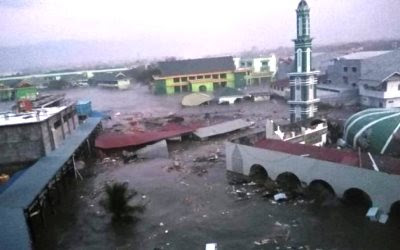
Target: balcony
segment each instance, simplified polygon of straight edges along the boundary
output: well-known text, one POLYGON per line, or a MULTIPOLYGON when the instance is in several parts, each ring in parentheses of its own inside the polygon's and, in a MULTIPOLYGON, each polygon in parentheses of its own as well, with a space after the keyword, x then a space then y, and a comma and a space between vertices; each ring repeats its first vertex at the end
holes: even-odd
POLYGON ((361 87, 360 90, 360 95, 363 96, 377 98, 381 99, 400 98, 400 91, 382 91, 367 89, 364 88, 366 87, 361 87))

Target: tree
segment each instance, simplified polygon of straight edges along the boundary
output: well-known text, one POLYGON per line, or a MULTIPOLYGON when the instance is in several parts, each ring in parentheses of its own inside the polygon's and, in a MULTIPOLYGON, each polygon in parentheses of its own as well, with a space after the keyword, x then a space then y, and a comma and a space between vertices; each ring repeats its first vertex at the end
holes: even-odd
POLYGON ((136 205, 134 206, 129 204, 132 199, 137 195, 136 191, 132 189, 128 189, 128 183, 114 183, 110 185, 106 183, 105 188, 106 195, 105 199, 101 201, 101 205, 105 208, 106 211, 112 214, 112 222, 132 222, 135 217, 134 216, 135 213, 142 213, 144 210, 144 206, 140 205, 136 205))

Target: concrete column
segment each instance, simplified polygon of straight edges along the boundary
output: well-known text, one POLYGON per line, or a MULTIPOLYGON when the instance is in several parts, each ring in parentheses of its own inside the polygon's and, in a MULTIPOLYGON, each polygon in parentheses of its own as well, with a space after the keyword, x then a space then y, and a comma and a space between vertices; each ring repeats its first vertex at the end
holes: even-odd
POLYGON ((54 150, 55 148, 55 141, 53 132, 50 125, 49 120, 47 120, 46 125, 47 125, 47 129, 49 134, 50 139, 51 149, 54 150))
POLYGON ((64 125, 63 112, 61 112, 59 116, 60 116, 61 123, 61 127, 63 139, 64 141, 66 137, 65 134, 64 125))

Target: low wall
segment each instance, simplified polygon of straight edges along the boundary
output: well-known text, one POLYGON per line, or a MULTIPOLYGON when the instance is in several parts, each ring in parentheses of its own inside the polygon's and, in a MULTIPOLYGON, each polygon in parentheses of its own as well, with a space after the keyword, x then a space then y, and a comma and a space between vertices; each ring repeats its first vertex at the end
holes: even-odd
POLYGON ((374 207, 379 207, 383 212, 388 213, 393 203, 400 200, 400 176, 350 166, 342 164, 335 163, 273 151, 249 146, 226 142, 226 158, 227 170, 239 173, 246 175, 250 174, 251 167, 255 165, 260 165, 264 167, 270 178, 276 179, 279 174, 286 172, 290 172, 296 175, 302 181, 308 184, 315 180, 322 180, 328 182, 332 187, 338 197, 342 197, 345 191, 351 188, 357 188, 362 190, 370 196, 374 207))

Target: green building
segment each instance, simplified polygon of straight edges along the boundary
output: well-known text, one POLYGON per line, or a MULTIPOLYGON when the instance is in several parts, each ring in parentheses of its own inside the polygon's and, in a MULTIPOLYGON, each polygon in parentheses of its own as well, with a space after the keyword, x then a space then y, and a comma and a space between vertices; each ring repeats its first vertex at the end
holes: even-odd
POLYGON ((161 74, 154 76, 153 88, 154 94, 172 94, 186 92, 211 92, 217 89, 225 87, 240 88, 245 86, 244 72, 235 72, 235 65, 232 57, 219 57, 217 58, 207 58, 184 60, 171 61, 161 62, 158 64, 161 74))

